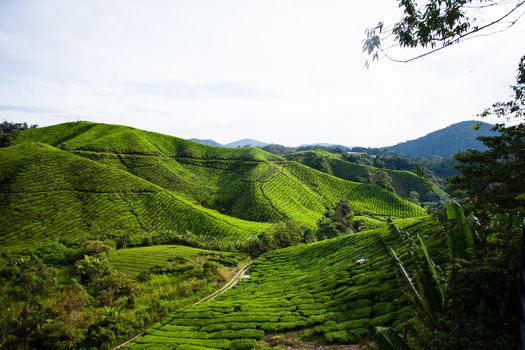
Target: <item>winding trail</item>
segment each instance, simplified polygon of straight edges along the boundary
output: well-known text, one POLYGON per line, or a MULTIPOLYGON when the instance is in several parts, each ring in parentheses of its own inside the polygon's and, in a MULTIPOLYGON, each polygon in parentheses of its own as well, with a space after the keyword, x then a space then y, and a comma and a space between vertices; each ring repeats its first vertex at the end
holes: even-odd
MULTIPOLYGON (((243 267, 222 287, 216 291, 210 294, 191 305, 194 306, 205 301, 213 299, 235 286, 240 280, 246 276, 246 271, 247 273, 252 266, 251 262, 243 267)), ((122 348, 131 342, 144 335, 145 332, 141 332, 141 333, 112 348, 112 350, 116 350, 122 348)))

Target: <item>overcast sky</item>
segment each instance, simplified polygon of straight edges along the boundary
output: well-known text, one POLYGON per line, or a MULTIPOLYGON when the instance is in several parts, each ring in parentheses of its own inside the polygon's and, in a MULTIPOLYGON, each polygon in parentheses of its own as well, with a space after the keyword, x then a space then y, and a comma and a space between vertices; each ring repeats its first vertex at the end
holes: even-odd
MULTIPOLYGON (((82 120, 127 125, 186 138, 210 138, 222 143, 248 137, 271 143, 290 145, 321 142, 366 146, 385 146, 412 139, 459 121, 470 119, 493 102, 506 99, 510 94, 509 85, 514 82, 519 59, 524 53, 525 25, 523 21, 504 33, 468 41, 409 64, 400 64, 385 60, 373 64, 369 70, 364 69, 365 56, 361 51, 364 30, 381 20, 388 24, 401 17, 395 0, 352 1, 348 0, 220 0, 165 0, 99 0, 0 0, 0 120, 25 121, 43 126, 70 121, 82 120)), ((404 50, 398 56, 410 57, 416 52, 404 50)))

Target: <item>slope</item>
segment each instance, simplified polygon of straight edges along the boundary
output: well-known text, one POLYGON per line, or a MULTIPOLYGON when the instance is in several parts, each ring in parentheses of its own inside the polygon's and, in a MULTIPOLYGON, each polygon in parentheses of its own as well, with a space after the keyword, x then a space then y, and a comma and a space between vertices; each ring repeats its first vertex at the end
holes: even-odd
POLYGON ((8 218, 16 208, 19 221, 3 231, 2 235, 30 237, 32 232, 46 232, 54 237, 56 231, 70 230, 80 237, 132 237, 132 244, 139 244, 145 232, 154 233, 167 229, 183 234, 188 230, 196 234, 213 238, 228 236, 231 243, 237 245, 236 239, 265 231, 271 223, 292 219, 313 229, 328 208, 345 199, 358 214, 388 216, 403 218, 424 215, 423 209, 374 184, 361 184, 340 179, 255 148, 233 149, 207 146, 170 136, 153 133, 123 126, 77 122, 23 131, 11 147, 3 150, 6 163, 2 170, 5 183, 13 182, 13 187, 0 187, 1 194, 10 203, 1 214, 8 218), (108 188, 100 193, 69 186, 66 191, 52 185, 53 178, 68 175, 69 181, 90 188, 103 184, 108 188), (71 170, 68 164, 79 162, 98 171, 71 170), (49 174, 48 179, 36 175, 40 167, 49 174), (124 191, 114 181, 127 183, 124 191), (39 190, 33 190, 36 185, 44 188, 45 194, 39 190), (59 213, 72 220, 55 218, 59 213), (144 194, 140 186, 146 186, 150 192, 144 194), (17 184, 24 176, 29 179, 23 184, 17 184), (62 227, 65 221, 77 224, 62 227), (36 146, 35 142, 42 142, 49 146, 36 146), (68 203, 63 211, 60 201, 68 203), (48 159, 39 165, 39 158, 48 159), (29 207, 28 201, 34 201, 33 207, 29 207), (33 166, 25 168, 24 161, 33 166), (96 172, 104 170, 103 177, 96 172))
MULTIPOLYGON (((403 292, 403 284, 392 267, 393 261, 384 244, 393 248, 402 259, 410 254, 403 242, 403 237, 391 230, 385 224, 383 228, 325 241, 278 250, 264 255, 254 262, 249 278, 241 282, 233 289, 215 299, 173 314, 130 345, 130 349, 160 349, 164 348, 181 349, 212 349, 251 348, 266 335, 297 331, 308 338, 320 337, 328 342, 356 343, 366 336, 370 325, 394 326, 400 329, 415 316, 408 298, 403 292)), ((438 226, 429 219, 409 219, 396 223, 409 233, 417 232, 426 237, 430 251, 440 261, 444 239, 438 233, 438 226)))
POLYGON ((200 235, 209 235, 216 238, 227 237, 235 239, 266 230, 267 224, 250 222, 227 216, 198 205, 162 188, 120 169, 95 162, 44 144, 32 143, 21 143, 15 146, 0 149, 0 197, 2 204, 0 215, 0 242, 3 247, 22 247, 27 244, 44 244, 51 240, 76 241, 99 237, 112 238, 126 236, 128 240, 141 240, 144 233, 171 230, 183 233, 187 230, 200 235))
POLYGON ((13 144, 18 144, 26 142, 37 142, 46 143, 64 150, 82 150, 120 154, 164 155, 166 156, 205 159, 229 159, 258 161, 269 160, 281 160, 282 158, 264 151, 258 148, 230 148, 209 146, 171 136, 140 130, 126 126, 105 124, 82 121, 61 124, 47 127, 28 130, 22 133, 14 140, 13 144))
MULTIPOLYGON (((428 188, 427 181, 418 175, 410 171, 404 170, 396 170, 376 168, 376 167, 354 163, 346 160, 342 154, 336 154, 321 150, 311 150, 294 153, 286 156, 286 159, 295 161, 339 178, 357 182, 371 182, 370 177, 380 172, 385 172, 391 179, 391 184, 396 194, 406 199, 411 199, 411 192, 416 192, 421 202, 433 202, 443 199, 444 194, 442 190, 435 191, 428 188)), ((433 188, 438 185, 429 182, 433 188)))
POLYGON ((408 156, 417 158, 433 156, 451 157, 455 153, 471 149, 481 150, 485 149, 484 145, 476 139, 479 136, 488 136, 496 134, 491 129, 493 125, 483 122, 470 120, 453 124, 445 128, 430 133, 422 137, 392 146, 382 148, 382 150, 404 154, 408 156), (475 130, 472 127, 476 124, 480 125, 479 129, 475 130))

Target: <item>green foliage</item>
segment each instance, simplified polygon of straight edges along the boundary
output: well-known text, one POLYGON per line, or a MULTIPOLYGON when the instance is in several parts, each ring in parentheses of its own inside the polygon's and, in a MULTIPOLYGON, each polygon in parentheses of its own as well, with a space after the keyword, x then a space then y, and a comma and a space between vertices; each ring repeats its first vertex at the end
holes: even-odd
POLYGON ((0 213, 0 219, 8 224, 0 226, 0 242, 11 249, 23 249, 26 245, 43 246, 55 240, 68 245, 91 239, 113 240, 118 247, 173 243, 182 243, 205 248, 228 250, 240 250, 250 244, 249 239, 269 230, 273 224, 292 220, 312 231, 322 217, 326 208, 344 200, 359 214, 411 217, 425 214, 420 207, 372 184, 360 184, 335 178, 260 150, 251 148, 233 149, 206 146, 175 138, 122 126, 77 122, 42 128, 26 130, 20 133, 14 145, 0 150, 0 198, 5 205, 0 213))
POLYGON ((257 257, 271 250, 287 247, 301 243, 308 243, 315 240, 314 234, 307 228, 292 220, 288 220, 288 221, 275 224, 267 231, 249 239, 246 244, 244 250, 254 257, 257 257))
POLYGON ((520 1, 511 4, 504 2, 498 2, 487 4, 486 0, 458 0, 450 1, 432 0, 421 2, 414 0, 399 0, 399 6, 403 12, 401 19, 387 30, 383 31, 383 23, 381 22, 376 26, 367 30, 363 50, 374 60, 379 58, 379 53, 384 54, 382 47, 384 39, 392 38, 397 46, 412 48, 418 47, 423 48, 431 49, 410 59, 400 60, 388 57, 394 61, 406 63, 423 57, 427 55, 476 36, 490 35, 511 27, 521 18, 519 10, 525 3, 520 1), (492 28, 500 25, 498 29, 492 28))
MULTIPOLYGON (((102 249, 106 246, 97 242, 86 242, 76 248, 70 248, 68 255, 69 264, 61 264, 51 267, 35 256, 22 256, 3 253, 0 258, 0 346, 10 349, 25 348, 63 349, 68 348, 108 348, 116 342, 135 334, 168 313, 188 306, 220 287, 232 273, 231 271, 245 255, 237 253, 225 253, 178 246, 136 248, 114 252, 102 249), (132 269, 140 256, 146 256, 151 260, 149 266, 145 260, 140 268, 132 269), (148 279, 142 281, 134 279, 138 271, 149 271, 148 279), (176 269, 176 261, 186 265, 184 269, 176 269)), ((248 342, 239 341, 239 348, 248 342)), ((254 337, 247 333, 246 337, 254 337)))
POLYGON ((421 317, 430 329, 442 329, 439 319, 439 315, 442 311, 445 305, 445 290, 442 282, 443 278, 435 263, 430 256, 428 248, 423 237, 418 232, 414 236, 408 232, 400 230, 394 223, 390 223, 390 230, 399 235, 403 236, 407 246, 411 249, 410 263, 415 266, 414 273, 416 277, 412 277, 406 265, 400 258, 392 247, 388 243, 384 242, 385 247, 394 261, 397 267, 405 288, 411 297, 413 303, 421 317))
POLYGON ((488 147, 486 151, 478 151, 472 150, 457 154, 455 158, 460 163, 457 167, 461 174, 449 180, 457 194, 468 198, 468 204, 478 212, 489 210, 499 211, 518 210, 522 211, 525 206, 523 200, 520 196, 523 192, 523 183, 525 183, 525 140, 525 123, 507 127, 500 124, 493 128, 501 134, 495 136, 483 137, 479 139, 488 147))
POLYGON ((357 232, 360 228, 360 221, 354 221, 354 214, 352 210, 345 201, 341 201, 334 209, 328 209, 323 218, 319 222, 317 231, 315 234, 316 240, 322 240, 337 237, 345 234, 349 232, 357 232))
POLYGON ((388 327, 383 327, 377 326, 372 328, 372 337, 376 340, 380 350, 412 350, 401 336, 395 329, 388 327))
POLYGON ((383 155, 370 158, 365 154, 336 154, 318 150, 293 153, 286 156, 287 159, 295 161, 345 180, 369 183, 375 183, 399 195, 404 198, 414 202, 412 191, 416 192, 423 202, 431 202, 445 198, 442 192, 434 193, 428 187, 427 181, 432 185, 437 186, 433 180, 425 180, 421 175, 414 173, 417 167, 408 160, 401 157, 396 157, 392 155, 383 155))
POLYGON ((22 123, 14 123, 4 120, 0 125, 0 147, 5 147, 10 145, 13 140, 19 132, 28 129, 33 129, 39 126, 35 124, 33 125, 28 125, 26 122, 22 123))
MULTIPOLYGON (((248 338, 258 340, 264 335, 308 328, 313 329, 313 336, 335 343, 356 343, 365 338, 373 318, 375 324, 381 326, 395 326, 399 331, 405 321, 411 321, 414 315, 407 299, 399 289, 395 272, 391 268, 391 256, 384 250, 381 240, 386 241, 404 254, 408 253, 401 237, 384 227, 379 229, 309 244, 297 245, 263 254, 255 261, 248 278, 243 280, 234 288, 216 298, 173 314, 163 323, 156 326, 134 342, 130 348, 139 348, 181 345, 195 345, 216 348, 228 348, 233 342, 248 338)), ((396 224, 412 234, 419 232, 433 242, 428 254, 435 254, 444 240, 435 236, 438 229, 430 219, 405 219, 396 224)))
POLYGON ((455 220, 456 224, 454 228, 449 228, 448 233, 448 244, 451 256, 454 258, 466 258, 467 256, 468 250, 472 250, 474 246, 472 233, 468 224, 462 207, 456 203, 451 203, 446 206, 447 219, 451 220, 455 220))
POLYGON ((154 271, 174 272, 188 270, 187 267, 194 270, 197 266, 204 267, 206 261, 219 263, 223 265, 235 267, 238 266, 245 255, 241 253, 221 252, 177 245, 158 245, 154 246, 120 249, 116 251, 109 256, 109 260, 114 267, 119 271, 132 275, 137 275, 144 271, 154 271))

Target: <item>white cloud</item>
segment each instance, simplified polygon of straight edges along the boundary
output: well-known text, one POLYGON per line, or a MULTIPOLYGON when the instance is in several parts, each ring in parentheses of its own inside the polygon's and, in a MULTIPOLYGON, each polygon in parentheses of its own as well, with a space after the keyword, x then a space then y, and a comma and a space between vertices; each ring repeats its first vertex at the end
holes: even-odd
MULTIPOLYGON (((164 1, 114 1, 18 0, 0 2, 0 105, 23 107, 15 111, 0 110, 0 117, 44 125, 77 118, 110 123, 119 123, 184 137, 212 138, 223 143, 246 137, 287 144, 323 142, 376 146, 396 143, 471 117, 493 102, 507 97, 522 50, 517 44, 525 34, 523 24, 496 36, 473 40, 407 65, 381 61, 366 71, 363 67, 365 58, 360 49, 364 29, 380 20, 391 22, 400 16, 394 0, 380 0, 356 3, 344 0, 312 1, 273 0, 269 1, 226 0, 219 2, 210 0, 164 1), (39 106, 42 115, 23 111, 24 106, 39 106)), ((409 56, 411 51, 400 51, 400 55, 409 56)))

